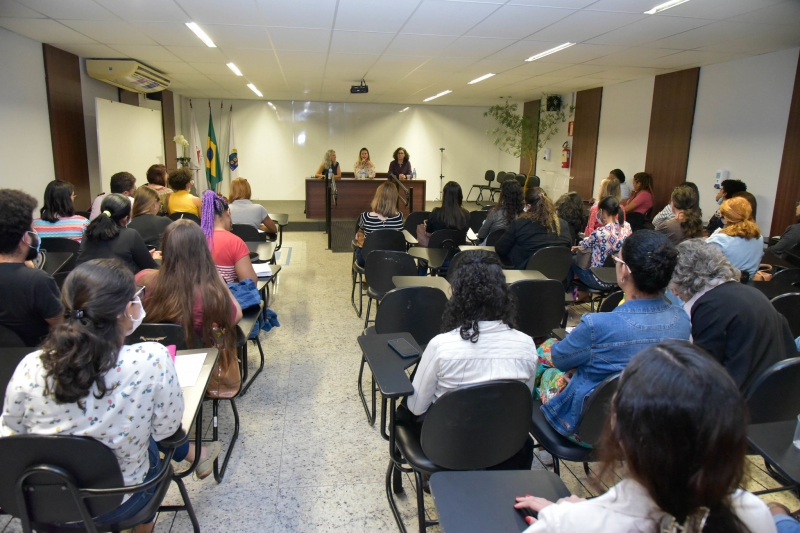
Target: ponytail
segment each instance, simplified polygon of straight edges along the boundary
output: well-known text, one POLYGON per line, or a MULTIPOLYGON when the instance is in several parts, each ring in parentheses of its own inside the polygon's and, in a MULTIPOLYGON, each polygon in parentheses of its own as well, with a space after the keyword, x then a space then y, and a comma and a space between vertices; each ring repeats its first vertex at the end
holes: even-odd
POLYGON ((671 200, 676 209, 683 211, 683 218, 680 222, 684 235, 684 239, 698 238, 704 236, 704 229, 702 215, 698 205, 698 197, 696 191, 691 187, 686 185, 682 185, 675 188, 671 196, 671 200))
POLYGON ((120 221, 131 214, 131 203, 128 197, 117 193, 106 195, 101 204, 101 214, 96 217, 88 226, 85 232, 86 238, 92 241, 108 241, 113 239, 119 234, 120 228, 120 221))
POLYGON ((209 248, 213 250, 215 218, 221 215, 229 209, 228 204, 224 197, 217 195, 213 190, 208 190, 203 193, 201 220, 201 227, 208 243, 209 248))

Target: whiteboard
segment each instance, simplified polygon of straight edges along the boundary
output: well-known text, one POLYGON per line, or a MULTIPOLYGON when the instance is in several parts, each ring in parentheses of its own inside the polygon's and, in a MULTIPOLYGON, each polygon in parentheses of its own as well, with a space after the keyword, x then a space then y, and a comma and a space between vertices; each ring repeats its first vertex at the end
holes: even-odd
POLYGON ((137 178, 137 186, 146 183, 146 171, 152 164, 165 164, 161 111, 134 106, 95 97, 99 163, 102 191, 110 193, 110 177, 117 172, 128 171, 137 178))

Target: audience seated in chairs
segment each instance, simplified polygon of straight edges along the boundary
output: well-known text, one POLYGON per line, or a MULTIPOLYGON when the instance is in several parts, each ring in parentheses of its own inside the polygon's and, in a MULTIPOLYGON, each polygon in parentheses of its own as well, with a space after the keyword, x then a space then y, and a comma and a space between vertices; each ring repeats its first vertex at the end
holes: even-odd
POLYGON ((243 178, 236 178, 231 182, 230 189, 229 205, 231 216, 232 224, 245 224, 272 234, 277 234, 278 229, 274 221, 270 217, 265 207, 259 204, 255 204, 250 200, 251 196, 251 188, 247 180, 243 178))
POLYGON ((762 373, 774 364, 788 357, 797 357, 796 347, 786 318, 777 311, 762 292, 739 282, 740 272, 731 263, 720 248, 698 238, 682 242, 678 247, 679 257, 670 286, 676 295, 685 302, 684 309, 691 319, 692 338, 694 343, 706 350, 729 372, 737 386, 743 391, 762 373))
POLYGON ((640 172, 635 174, 633 179, 634 189, 631 193, 629 198, 621 200, 621 204, 624 208, 626 219, 631 226, 632 231, 637 231, 645 227, 646 217, 653 207, 652 176, 648 173, 644 172, 640 172))
MULTIPOLYGON (((148 250, 143 239, 137 231, 127 227, 131 212, 131 205, 127 197, 120 194, 110 194, 105 197, 101 205, 101 214, 91 222, 87 228, 76 262, 78 265, 94 259, 109 258, 116 258, 123 262, 134 274, 144 269, 153 269, 158 268, 153 256, 148 250)), ((154 254, 158 258, 158 251, 154 254)))
MULTIPOLYGON (((616 177, 612 175, 602 180, 600 186, 598 200, 593 203, 589 213, 584 235, 587 236, 594 232, 593 231, 603 224, 598 219, 597 214, 599 201, 608 196, 614 196, 619 202, 621 201, 620 184, 616 177)), ((618 220, 621 223, 625 221, 625 214, 624 209, 620 209, 618 220)))
POLYGON ((625 294, 625 302, 609 313, 590 313, 582 315, 580 323, 563 340, 552 345, 551 354, 554 368, 568 375, 562 380, 551 379, 563 384, 567 376, 572 375, 565 387, 542 396, 542 410, 546 418, 557 432, 581 445, 575 431, 581 419, 581 409, 585 397, 608 376, 620 372, 639 351, 664 339, 689 339, 691 327, 688 317, 681 308, 674 306, 663 298, 663 292, 669 283, 677 260, 676 248, 662 235, 652 230, 641 230, 626 238, 619 254, 615 259, 618 285, 625 294))
POLYGON ((190 169, 184 168, 180 168, 169 173, 168 184, 175 191, 168 195, 167 206, 169 215, 176 213, 189 213, 199 217, 202 206, 202 200, 189 192, 194 182, 190 169))
POLYGON ((249 250, 243 240, 231 232, 232 222, 228 203, 224 198, 209 190, 204 193, 201 224, 202 230, 206 237, 214 263, 226 282, 233 283, 249 278, 256 284, 258 279, 250 259, 249 250))
POLYGON ((31 261, 36 258, 39 248, 39 238, 36 232, 32 230, 33 214, 37 202, 33 197, 21 191, 0 188, 0 324, 11 330, 22 339, 26 346, 38 346, 51 329, 63 321, 63 309, 60 299, 60 292, 53 278, 45 272, 32 267, 31 261))
POLYGON ((704 237, 704 230, 697 192, 695 188, 685 184, 675 188, 672 193, 670 202, 654 220, 655 230, 663 234, 675 245, 687 239, 704 237), (663 214, 669 207, 669 215, 663 214), (655 222, 660 217, 661 222, 655 222))
MULTIPOLYGON (((130 172, 119 172, 111 176, 110 182, 110 194, 120 194, 126 197, 132 205, 134 200, 133 197, 136 190, 136 179, 130 172)), ((103 201, 109 194, 109 193, 102 193, 95 198, 92 204, 89 220, 91 221, 98 217, 102 211, 101 205, 103 201)))
POLYGON ((44 197, 44 204, 40 211, 40 218, 34 219, 33 227, 42 239, 51 238, 67 238, 81 243, 84 232, 89 223, 88 219, 75 213, 74 203, 75 195, 73 185, 67 181, 53 180, 46 186, 44 197))
POLYGON ((558 217, 555 207, 542 188, 534 187, 527 190, 525 194, 525 211, 508 226, 505 233, 495 245, 496 252, 503 258, 507 258, 513 265, 515 269, 523 270, 531 256, 540 249, 551 246, 570 246, 571 238, 569 224, 564 220, 558 217))
POLYGON ((752 280, 758 270, 763 253, 763 242, 761 238, 761 230, 752 218, 752 206, 745 198, 735 197, 724 201, 720 208, 724 221, 724 226, 708 237, 707 242, 717 245, 728 258, 732 265, 743 273, 747 272, 748 278, 752 280))
POLYGON ((571 238, 571 245, 576 245, 579 239, 578 236, 585 227, 586 221, 583 215, 583 201, 580 195, 576 191, 571 191, 561 196, 555 203, 556 211, 559 218, 565 220, 569 226, 571 238))
POLYGON ((167 171, 165 165, 155 164, 147 169, 146 178, 148 183, 142 186, 150 189, 156 192, 159 197, 159 209, 156 214, 168 214, 167 202, 170 194, 174 191, 166 186, 167 178, 167 171))
POLYGON ((371 204, 371 211, 361 213, 357 223, 358 230, 355 236, 356 247, 355 252, 355 259, 358 265, 364 267, 365 259, 362 254, 362 249, 365 237, 375 230, 392 230, 403 231, 404 227, 403 213, 397 208, 398 200, 398 190, 395 184, 388 181, 378 186, 371 204))
MULTIPOLYGON (((662 223, 667 222, 675 218, 676 216, 671 204, 667 204, 652 220, 652 223, 655 229, 662 223)), ((677 187, 688 187, 692 189, 696 198, 695 203, 699 211, 699 189, 695 183, 686 181, 677 187)))
MULTIPOLYGON (((529 336, 514 329, 515 305, 510 295, 499 261, 493 255, 480 251, 469 251, 461 262, 451 284, 452 294, 445 307, 442 328, 445 332, 433 338, 428 344, 418 364, 413 381, 414 394, 406 398, 406 403, 398 408, 397 416, 409 421, 415 419, 421 426, 422 418, 432 403, 444 393, 464 385, 506 379, 523 381, 532 389, 536 374, 537 354, 535 344, 529 336)), ((518 454, 504 463, 504 469, 529 469, 532 462, 532 443, 530 439, 518 454)))
POLYGON ((140 234, 146 245, 159 249, 162 234, 172 220, 163 216, 157 216, 162 204, 158 194, 154 189, 147 187, 140 187, 136 192, 134 196, 134 202, 131 220, 127 227, 135 230, 140 234))
MULTIPOLYGON (((5 437, 24 434, 91 436, 111 448, 117 458, 126 487, 146 481, 156 474, 160 460, 157 442, 172 435, 180 429, 184 405, 182 393, 171 357, 165 347, 153 341, 124 347, 124 337, 134 331, 144 317, 140 299, 142 289, 137 290, 133 276, 124 264, 114 258, 88 261, 74 270, 65 282, 63 299, 67 320, 53 329, 40 350, 27 355, 19 364, 7 387, 6 400, 0 423, 0 433, 5 437), (141 418, 147 423, 128 423, 141 418)), ((131 496, 117 509, 97 519, 98 523, 113 524, 135 515, 153 496, 155 488, 131 496)), ((196 472, 201 479, 211 473, 213 461, 219 453, 219 444, 205 451, 196 472)), ((175 451, 174 461, 194 458, 194 448, 188 442, 175 451)), ((137 532, 153 531, 153 519, 136 528, 137 532)))
POLYGON ((469 212, 462 207, 462 203, 463 197, 460 185, 457 182, 451 181, 444 185, 442 203, 441 207, 437 207, 432 210, 428 218, 426 225, 426 232, 430 234, 441 229, 459 230, 466 233, 469 228, 469 212))
POLYGON ((796 216, 796 223, 788 226, 783 233, 777 243, 769 247, 768 251, 782 259, 786 259, 786 252, 800 244, 800 202, 797 202, 795 214, 796 216))
POLYGON ((605 424, 601 449, 602 464, 601 477, 612 487, 604 494, 589 501, 573 496, 555 503, 536 497, 517 497, 516 508, 537 511, 539 519, 527 518, 531 526, 524 533, 548 532, 625 533, 632 531, 739 533, 776 531, 766 504, 754 495, 740 489, 745 467, 747 414, 745 404, 735 385, 721 367, 700 349, 685 341, 667 340, 636 355, 623 372, 605 424), (626 472, 618 470, 624 463, 626 472))
POLYGON ((505 180, 500 187, 500 197, 497 204, 490 209, 483 224, 477 233, 478 238, 482 245, 486 245, 486 240, 489 235, 495 231, 507 228, 517 217, 523 213, 524 205, 524 200, 523 189, 516 180, 505 180))
MULTIPOLYGON (((738 193, 747 191, 747 185, 740 180, 729 179, 721 181, 715 200, 720 206, 724 200, 732 198, 738 193)), ((718 209, 711 218, 706 226, 706 231, 710 234, 723 227, 724 223, 721 212, 718 209)))

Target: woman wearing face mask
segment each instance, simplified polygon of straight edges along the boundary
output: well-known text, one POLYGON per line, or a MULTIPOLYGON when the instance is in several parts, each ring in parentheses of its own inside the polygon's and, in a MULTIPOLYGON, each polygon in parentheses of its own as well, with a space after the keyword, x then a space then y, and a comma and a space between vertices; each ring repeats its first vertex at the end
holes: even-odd
MULTIPOLYGON (((137 288, 132 274, 120 261, 113 259, 91 260, 75 269, 66 279, 62 297, 67 321, 53 330, 39 351, 31 353, 20 362, 8 385, 0 426, 0 433, 3 437, 24 434, 51 435, 77 435, 93 437, 111 449, 116 457, 126 486, 142 483, 155 475, 160 461, 158 442, 180 430, 184 406, 182 393, 172 361, 166 348, 154 341, 123 347, 125 337, 136 329, 145 316, 141 302, 144 288, 137 288)), ((148 503, 156 492, 155 488, 126 497, 120 507, 96 519, 99 524, 116 523, 134 516, 148 503)), ((211 473, 214 457, 220 453, 218 447, 205 453, 197 472, 211 473)), ((176 450, 173 460, 194 459, 193 448, 187 443, 176 450)), ((134 530, 138 533, 153 531, 153 518, 134 530)))
POLYGON ((368 149, 365 147, 361 149, 359 157, 354 167, 354 178, 361 178, 362 170, 364 173, 364 177, 368 179, 374 179, 376 174, 374 163, 371 161, 368 149))
MULTIPOLYGON (((130 220, 131 204, 128 198, 120 194, 109 194, 103 200, 101 206, 101 214, 90 223, 86 230, 77 259, 78 265, 94 259, 116 258, 123 262, 134 274, 144 269, 154 269, 158 267, 140 234, 135 230, 127 227, 130 220)), ((160 252, 154 252, 155 257, 160 257, 160 252)))

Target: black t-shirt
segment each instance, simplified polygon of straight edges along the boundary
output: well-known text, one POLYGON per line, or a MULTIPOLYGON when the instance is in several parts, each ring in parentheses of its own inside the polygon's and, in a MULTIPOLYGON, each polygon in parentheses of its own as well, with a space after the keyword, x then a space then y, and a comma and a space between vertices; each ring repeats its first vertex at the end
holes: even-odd
POLYGON ((28 346, 33 347, 40 344, 49 331, 49 326, 45 319, 51 319, 61 314, 63 310, 60 298, 60 292, 53 278, 42 270, 27 267, 22 263, 0 263, 0 323, 15 332, 28 346))
POLYGON ((79 265, 92 259, 116 258, 122 261, 134 274, 145 269, 157 269, 158 265, 151 256, 142 238, 136 230, 122 227, 118 235, 109 241, 92 241, 86 237, 82 240, 81 246, 76 263, 79 265))
POLYGON ((135 230, 140 234, 146 245, 155 247, 160 250, 160 242, 162 234, 166 228, 172 222, 171 218, 149 214, 145 214, 133 218, 127 227, 135 230))
POLYGON ((426 229, 428 233, 444 229, 461 230, 466 233, 469 228, 469 220, 470 216, 468 211, 462 207, 461 210, 463 217, 463 225, 460 227, 452 227, 447 225, 444 220, 444 214, 441 208, 438 207, 433 209, 428 219, 426 229))

